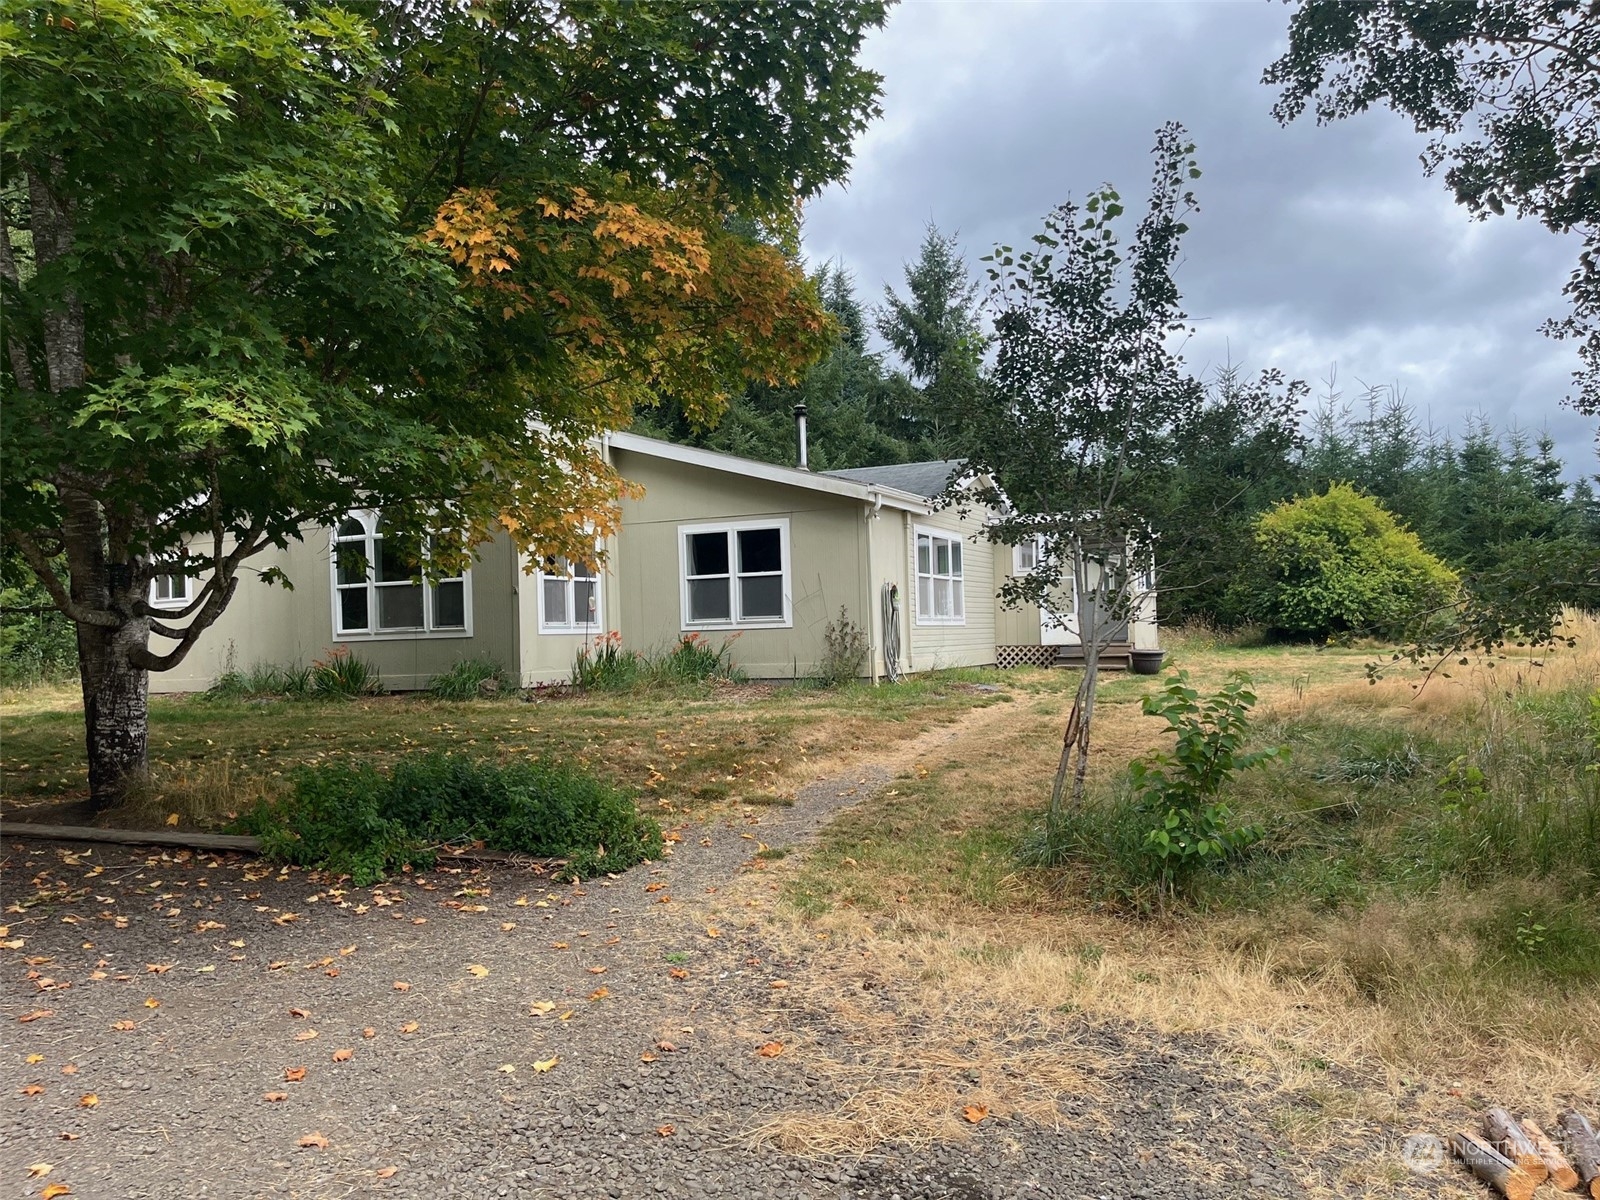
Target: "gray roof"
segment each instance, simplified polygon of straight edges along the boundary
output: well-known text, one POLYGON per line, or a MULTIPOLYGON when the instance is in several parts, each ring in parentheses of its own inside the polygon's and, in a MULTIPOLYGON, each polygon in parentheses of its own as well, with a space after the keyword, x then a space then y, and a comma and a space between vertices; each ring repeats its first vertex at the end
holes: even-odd
POLYGON ((916 495, 931 498, 943 492, 954 474, 964 468, 966 460, 954 459, 832 471, 826 474, 851 481, 893 488, 916 495))

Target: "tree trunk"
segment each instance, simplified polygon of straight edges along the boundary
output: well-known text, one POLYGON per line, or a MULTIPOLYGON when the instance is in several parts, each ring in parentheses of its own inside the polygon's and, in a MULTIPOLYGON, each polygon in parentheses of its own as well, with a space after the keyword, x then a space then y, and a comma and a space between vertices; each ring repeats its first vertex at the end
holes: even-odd
POLYGON ((148 629, 144 619, 135 618, 119 626, 109 627, 81 624, 77 626, 79 663, 84 709, 91 810, 100 812, 121 800, 130 786, 142 780, 148 772, 148 672, 130 663, 129 651, 147 645, 148 629))

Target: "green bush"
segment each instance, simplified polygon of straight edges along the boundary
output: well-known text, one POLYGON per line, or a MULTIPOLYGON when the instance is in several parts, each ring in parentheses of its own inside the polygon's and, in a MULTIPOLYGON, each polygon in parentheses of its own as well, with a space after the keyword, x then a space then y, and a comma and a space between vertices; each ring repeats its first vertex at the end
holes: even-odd
POLYGON ((849 619, 846 609, 841 605, 837 622, 828 622, 823 631, 824 653, 818 669, 819 680, 824 686, 835 687, 852 682, 859 678, 868 654, 868 640, 865 631, 849 619))
POLYGON ((309 695, 312 690, 312 668, 296 665, 282 667, 267 663, 258 663, 243 672, 229 667, 205 693, 210 698, 228 700, 280 697, 297 698, 309 695))
POLYGON ((620 634, 612 632, 601 637, 593 647, 586 645, 580 648, 575 657, 572 679, 574 685, 585 691, 625 691, 635 686, 643 675, 645 664, 637 652, 622 648, 620 634))
POLYGON ((720 646, 713 646, 709 639, 696 631, 681 636, 672 648, 648 659, 649 673, 660 681, 701 682, 716 679, 732 680, 738 676, 731 662, 732 642, 737 635, 724 639, 720 646))
POLYGON ((1395 637, 1437 619, 1454 595, 1458 577, 1376 501, 1347 484, 1332 484, 1325 494, 1281 503, 1258 518, 1254 534, 1256 550, 1249 573, 1241 583, 1251 614, 1279 632, 1320 638, 1353 633, 1395 637))
POLYGON ((7 610, 0 614, 0 684, 13 685, 63 681, 73 678, 77 672, 76 628, 70 619, 53 609, 50 597, 29 568, 8 549, 0 555, 0 609, 7 610))
POLYGON ((314 694, 326 697, 356 697, 378 695, 385 691, 378 669, 345 647, 335 647, 322 659, 314 661, 310 670, 310 687, 314 694))
POLYGON ((716 645, 698 632, 685 633, 668 649, 646 654, 622 648, 620 634, 613 632, 605 635, 592 647, 584 646, 576 653, 572 682, 585 691, 626 691, 642 688, 672 688, 715 680, 733 680, 742 677, 731 661, 731 649, 737 634, 716 645))
POLYGON ((386 775, 367 765, 325 764, 297 771, 287 797, 261 802, 237 820, 235 829, 261 837, 264 855, 277 861, 338 872, 365 886, 404 866, 431 866, 439 847, 480 842, 492 849, 565 859, 568 874, 576 878, 623 869, 659 853, 663 842, 658 824, 639 813, 627 794, 577 770, 543 762, 503 765, 438 753, 401 761, 386 775))
POLYGON ((456 662, 449 670, 434 676, 427 690, 429 694, 438 699, 457 701, 495 695, 514 690, 514 682, 499 662, 485 654, 456 662))

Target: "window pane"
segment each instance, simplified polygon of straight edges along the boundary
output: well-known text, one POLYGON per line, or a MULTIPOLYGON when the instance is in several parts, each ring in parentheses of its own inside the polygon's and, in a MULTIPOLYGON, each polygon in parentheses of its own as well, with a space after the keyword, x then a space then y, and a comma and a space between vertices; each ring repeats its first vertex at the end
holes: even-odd
POLYGON ((690 576, 729 574, 728 536, 724 532, 689 534, 689 572, 690 576))
POLYGON ((407 545, 405 539, 393 537, 376 538, 376 578, 378 582, 405 582, 421 574, 420 562, 412 547, 407 545))
POLYGON ((962 544, 958 541, 953 541, 949 545, 950 549, 951 573, 959 578, 962 574, 962 544))
POLYGON ((917 540, 917 570, 919 574, 926 575, 931 572, 931 562, 930 539, 924 535, 918 535, 917 540))
POLYGON ((742 619, 783 618, 783 581, 781 576, 766 575, 740 579, 741 615, 742 619))
POLYGON ((935 577, 932 582, 934 591, 934 616, 941 618, 947 618, 952 615, 950 591, 951 581, 944 578, 935 577))
POLYGON ((951 544, 941 539, 934 542, 934 574, 939 575, 949 575, 951 568, 951 544))
POLYGON ((691 580, 688 584, 689 606, 689 620, 693 622, 725 620, 731 620, 729 583, 725 578, 705 580, 691 580))
POLYGON ((421 584, 381 586, 377 588, 378 624, 379 629, 419 628, 423 625, 423 590, 421 584))
POLYGON ((573 622, 580 625, 592 625, 598 622, 598 599, 595 582, 581 579, 573 584, 573 622))
POLYGON ((959 620, 964 618, 964 599, 963 586, 960 579, 952 582, 952 616, 959 620))
POLYGON ((364 542, 358 542, 339 546, 337 551, 338 583, 342 585, 366 583, 367 575, 367 564, 363 550, 364 542))
POLYGON ((368 629, 367 589, 363 586, 354 588, 340 589, 338 594, 340 610, 340 628, 344 631, 356 631, 368 629))
POLYGON ((739 570, 744 573, 777 572, 782 570, 781 537, 779 528, 742 530, 738 531, 739 555, 739 570))
POLYGON ((465 628, 464 583, 456 581, 438 583, 434 590, 434 628, 465 628))
POLYGON ((542 580, 544 608, 544 619, 547 625, 568 625, 571 619, 567 610, 567 583, 564 579, 547 577, 542 580))
POLYGON ((591 579, 595 578, 595 569, 591 566, 582 563, 572 564, 571 573, 576 579, 591 579))
POLYGON ((337 536, 342 539, 351 538, 365 538, 366 529, 360 520, 354 517, 347 517, 339 524, 337 536))
POLYGON ((933 615, 932 597, 932 581, 929 577, 923 576, 918 578, 918 613, 924 617, 929 617, 933 615))

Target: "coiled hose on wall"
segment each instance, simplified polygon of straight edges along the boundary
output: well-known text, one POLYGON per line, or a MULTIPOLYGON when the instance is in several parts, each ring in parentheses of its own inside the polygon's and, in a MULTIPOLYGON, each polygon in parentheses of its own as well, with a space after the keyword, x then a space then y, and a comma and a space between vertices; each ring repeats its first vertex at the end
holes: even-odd
POLYGON ((883 652, 886 676, 890 682, 900 682, 901 674, 898 660, 900 652, 900 633, 899 620, 900 602, 897 584, 886 582, 882 588, 882 608, 883 652))

